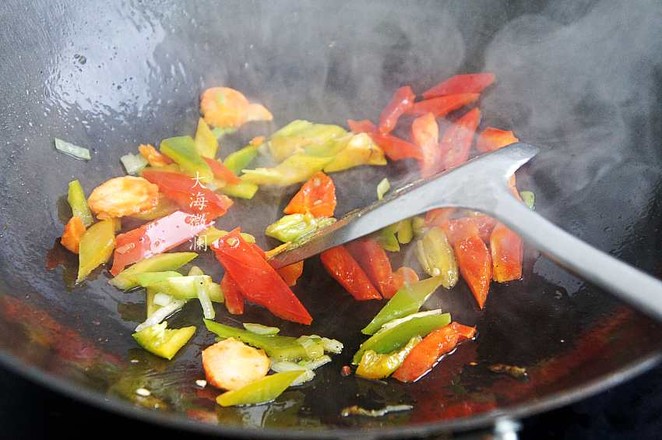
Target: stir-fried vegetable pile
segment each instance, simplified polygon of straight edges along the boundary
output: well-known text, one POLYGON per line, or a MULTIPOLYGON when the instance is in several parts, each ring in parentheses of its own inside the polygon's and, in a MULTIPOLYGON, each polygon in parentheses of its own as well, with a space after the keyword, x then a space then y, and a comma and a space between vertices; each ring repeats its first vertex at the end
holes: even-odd
MULTIPOLYGON (((459 166, 474 152, 489 152, 517 141, 512 131, 480 126, 481 112, 477 105, 482 92, 496 80, 490 73, 456 75, 424 92, 420 100, 408 85, 397 90, 375 124, 368 120, 347 122, 348 128, 296 119, 268 136, 256 137, 245 147, 219 158, 219 138, 252 121, 272 121, 272 114, 262 105, 250 102, 241 92, 223 86, 203 91, 196 135, 164 138, 157 147, 140 144, 137 153, 120 157, 128 175, 107 180, 86 195, 78 179, 69 183, 67 199, 73 211, 59 242, 79 258, 77 282, 81 283, 96 268, 111 261, 109 283, 121 290, 146 289, 146 318, 132 334, 138 344, 155 355, 171 360, 195 333, 197 327, 169 328, 166 320, 193 299, 200 303, 205 326, 221 340, 202 351, 202 364, 208 383, 225 391, 216 401, 223 406, 270 402, 287 388, 314 379, 315 369, 331 361, 329 354, 341 354, 343 343, 320 336, 281 336, 278 328, 248 322, 240 329, 216 322, 217 303, 224 303, 224 314, 243 315, 246 302, 263 307, 279 318, 308 326, 314 319, 291 289, 304 271, 304 261, 275 270, 268 259, 287 246, 334 222, 337 202, 335 184, 331 174, 360 166, 384 166, 393 161, 416 161, 422 178, 459 166), (234 198, 251 199, 262 186, 302 185, 278 217, 263 232, 284 244, 265 252, 251 235, 242 233, 238 224, 232 232, 217 229, 214 222, 232 208, 234 198), (182 268, 197 258, 197 252, 168 252, 193 239, 197 249, 211 250, 225 272, 217 281, 194 265, 184 274, 182 268), (268 155, 273 166, 250 168, 257 155, 268 155), (129 230, 122 227, 123 218, 144 223, 129 230), (397 126, 401 132, 408 127, 411 135, 406 139, 393 134, 397 126), (440 133, 439 118, 446 121, 440 133)), ((362 331, 368 337, 352 357, 356 375, 370 379, 394 378, 405 383, 419 380, 461 341, 475 338, 475 329, 453 321, 443 310, 425 310, 425 303, 440 287, 451 289, 463 278, 481 310, 485 305, 491 282, 507 282, 522 278, 522 239, 486 214, 439 208, 390 226, 372 235, 321 253, 320 260, 326 270, 355 300, 389 300, 362 331), (399 252, 403 246, 412 248, 419 266, 392 268, 390 253, 399 252)), ((72 155, 84 149, 56 139, 58 149, 72 155)), ((513 195, 533 205, 533 193, 517 191, 514 179, 511 183, 513 195)), ((386 177, 376 188, 378 200, 391 188, 386 177)))

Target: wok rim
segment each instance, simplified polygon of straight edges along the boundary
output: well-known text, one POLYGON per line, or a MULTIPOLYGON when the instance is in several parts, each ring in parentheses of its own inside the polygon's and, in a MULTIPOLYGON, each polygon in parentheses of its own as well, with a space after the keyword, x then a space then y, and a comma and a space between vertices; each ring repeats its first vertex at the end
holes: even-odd
POLYGON ((0 363, 14 373, 50 390, 77 401, 136 421, 153 424, 162 427, 204 435, 226 435, 236 438, 282 439, 284 434, 292 439, 327 438, 353 438, 359 430, 363 439, 402 438, 426 436, 433 434, 454 432, 459 433, 488 428, 503 419, 516 420, 562 407, 595 395, 625 382, 651 369, 662 362, 662 351, 653 351, 609 373, 604 374, 583 384, 551 394, 539 400, 501 408, 475 416, 458 418, 448 421, 432 422, 406 426, 374 428, 339 428, 315 430, 239 427, 231 427, 195 421, 178 416, 173 418, 172 414, 134 406, 127 402, 84 388, 74 386, 72 382, 30 365, 4 352, 0 352, 0 363))

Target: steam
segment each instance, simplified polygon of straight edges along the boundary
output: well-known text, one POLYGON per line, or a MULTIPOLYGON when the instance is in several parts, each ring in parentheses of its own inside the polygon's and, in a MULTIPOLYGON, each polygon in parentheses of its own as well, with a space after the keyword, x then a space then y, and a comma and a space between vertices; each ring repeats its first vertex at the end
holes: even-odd
MULTIPOLYGON (((551 148, 535 160, 534 172, 545 176, 549 187, 541 204, 554 208, 553 214, 574 234, 584 231, 584 239, 606 250, 618 249, 631 226, 646 216, 656 184, 662 179, 658 165, 662 154, 659 124, 650 116, 659 113, 659 92, 656 88, 662 61, 662 3, 655 1, 622 2, 615 0, 596 2, 553 1, 540 15, 524 15, 511 21, 495 35, 486 52, 485 69, 496 73, 499 83, 483 102, 486 115, 497 115, 497 122, 514 129, 522 140, 551 148), (563 210, 574 213, 572 221, 565 216, 563 210)), ((570 290, 578 288, 576 281, 567 278, 558 280, 570 290)), ((547 272, 546 265, 539 265, 540 272, 547 272)))
POLYGON ((496 34, 487 51, 486 70, 494 71, 499 79, 498 90, 487 97, 483 105, 486 114, 509 114, 507 124, 515 129, 526 140, 552 146, 558 151, 545 165, 550 167, 559 181, 572 181, 578 192, 623 164, 628 155, 623 146, 633 135, 632 130, 636 129, 639 144, 644 145, 642 163, 660 156, 650 127, 635 127, 634 120, 647 121, 657 99, 654 93, 654 69, 662 64, 662 4, 654 1, 636 2, 602 1, 577 20, 567 23, 567 11, 577 2, 556 0, 543 15, 526 15, 514 20, 496 34), (556 167, 568 159, 562 155, 571 152, 574 161, 583 166, 556 167))

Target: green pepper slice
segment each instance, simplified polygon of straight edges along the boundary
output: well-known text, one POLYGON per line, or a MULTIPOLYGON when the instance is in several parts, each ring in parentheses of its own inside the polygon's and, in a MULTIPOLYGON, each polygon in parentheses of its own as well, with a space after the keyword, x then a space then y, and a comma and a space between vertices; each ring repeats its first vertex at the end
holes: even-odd
POLYGON ((378 331, 384 324, 395 319, 401 318, 417 312, 429 297, 442 283, 442 277, 433 277, 404 286, 396 292, 396 293, 361 332, 367 335, 372 335, 378 331))
POLYGON ((310 156, 303 153, 299 153, 289 157, 275 167, 244 170, 243 181, 259 185, 287 186, 296 183, 305 182, 317 172, 323 169, 333 158, 329 157, 310 156))
POLYGON ((200 155, 197 150, 194 140, 189 136, 181 136, 177 137, 173 137, 162 140, 160 144, 160 151, 178 164, 182 171, 190 176, 200 179, 202 183, 212 182, 214 178, 213 173, 209 166, 200 155))
POLYGON ((249 200, 253 198, 257 192, 259 188, 257 184, 241 180, 242 182, 235 184, 228 184, 219 190, 224 194, 233 197, 249 200))
POLYGON ((115 229, 116 221, 113 219, 107 219, 96 223, 86 230, 81 238, 79 248, 79 265, 76 283, 83 281, 95 268, 109 260, 113 252, 115 245, 115 229))
POLYGON ((213 283, 211 277, 207 275, 196 275, 192 276, 171 277, 160 282, 156 282, 148 286, 157 292, 161 292, 169 295, 177 299, 185 300, 198 298, 198 286, 204 288, 211 301, 216 302, 223 302, 223 296, 220 287, 217 283, 213 283))
POLYGON ((240 175, 245 168, 254 160, 258 153, 258 146, 252 145, 248 145, 228 155, 222 163, 236 175, 240 175))
POLYGON ((378 233, 377 239, 379 243, 386 251, 393 252, 400 252, 400 245, 398 240, 396 234, 398 230, 399 223, 395 223, 382 229, 378 233))
MULTIPOLYGON (((241 341, 254 347, 263 349, 271 359, 278 361, 290 361, 313 360, 309 358, 309 352, 318 353, 320 350, 312 350, 311 347, 304 347, 297 338, 287 336, 269 335, 260 335, 246 330, 233 327, 209 320, 204 320, 207 329, 223 339, 233 337, 241 341)), ((318 342, 322 347, 322 352, 324 345, 321 340, 318 342)))
POLYGON ((316 230, 329 225, 337 221, 333 218, 327 218, 323 217, 317 218, 309 214, 292 214, 284 216, 267 227, 265 231, 265 235, 275 238, 283 242, 293 242, 316 231, 316 230))
POLYGON ((195 148, 200 156, 214 159, 216 156, 218 148, 218 141, 216 136, 205 122, 203 118, 199 118, 194 140, 195 148))
POLYGON ((73 216, 78 216, 86 227, 89 227, 95 221, 88 205, 84 191, 81 184, 78 180, 74 180, 68 183, 68 189, 67 200, 72 210, 73 216))
POLYGON ((178 329, 167 329, 167 321, 146 328, 132 335, 138 344, 146 350, 160 357, 171 360, 176 354, 190 339, 194 334, 196 330, 196 326, 191 326, 178 329))
POLYGON ((269 142, 269 148, 272 155, 277 162, 281 162, 292 156, 302 152, 305 148, 311 152, 307 154, 315 154, 328 149, 334 140, 347 134, 346 130, 339 126, 335 125, 319 124, 313 123, 303 120, 295 120, 279 130, 272 135, 269 142))
POLYGON ((395 352, 386 354, 381 354, 371 350, 365 351, 359 363, 356 373, 357 376, 372 379, 381 379, 389 376, 398 369, 408 355, 417 344, 422 340, 422 336, 415 336, 401 349, 395 352))
POLYGON ((387 162, 383 152, 374 142, 368 134, 363 133, 350 135, 343 148, 335 154, 333 160, 324 167, 324 171, 328 173, 341 171, 363 165, 385 166, 387 162))
POLYGON ((184 276, 178 272, 172 271, 163 271, 161 272, 146 272, 138 274, 132 277, 135 279, 139 286, 146 287, 163 282, 171 278, 184 276))
POLYGON ((457 282, 459 277, 459 270, 454 251, 448 240, 446 235, 440 227, 431 227, 424 235, 421 239, 417 241, 415 251, 417 259, 424 271, 431 276, 441 276, 443 286, 448 289, 452 288, 457 282))
POLYGON ((138 282, 134 278, 134 276, 146 272, 158 272, 175 270, 193 260, 198 255, 194 252, 178 252, 174 253, 167 253, 156 255, 141 261, 124 270, 108 282, 120 290, 126 290, 139 286, 138 282))
POLYGON ((305 373, 304 369, 299 371, 290 371, 278 373, 264 377, 241 388, 226 392, 218 396, 216 400, 218 404, 225 407, 230 406, 260 404, 269 402, 275 399, 281 394, 301 375, 305 373))
POLYGON ((450 314, 447 313, 443 314, 437 314, 414 317, 389 328, 384 328, 372 336, 362 344, 354 356, 352 362, 355 366, 359 363, 364 353, 369 350, 373 350, 377 353, 389 353, 399 349, 405 345, 412 338, 416 336, 424 336, 434 330, 445 326, 449 324, 451 320, 450 314))

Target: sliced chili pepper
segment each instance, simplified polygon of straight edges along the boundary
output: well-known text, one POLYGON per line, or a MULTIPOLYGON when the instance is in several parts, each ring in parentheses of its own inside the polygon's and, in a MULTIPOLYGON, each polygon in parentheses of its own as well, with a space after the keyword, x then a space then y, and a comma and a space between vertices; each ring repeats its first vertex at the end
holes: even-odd
POLYGON ((478 214, 473 216, 460 218, 451 220, 442 224, 442 228, 449 234, 449 241, 453 244, 466 237, 477 233, 486 244, 489 243, 490 235, 497 222, 494 218, 483 214, 478 214))
POLYGON ((160 152, 170 158, 179 166, 182 171, 192 177, 197 177, 205 182, 209 182, 213 176, 211 171, 198 152, 196 148, 194 140, 189 136, 179 136, 162 140, 159 146, 160 152))
POLYGON ((363 238, 349 243, 346 247, 349 252, 359 264, 366 274, 374 286, 378 288, 383 297, 388 298, 392 297, 398 289, 392 290, 395 286, 393 282, 393 273, 390 261, 386 252, 376 239, 368 238, 363 238))
POLYGON ((168 165, 173 163, 172 159, 165 155, 159 152, 153 145, 149 144, 141 144, 138 148, 140 155, 144 157, 148 162, 150 166, 155 167, 160 167, 168 165))
POLYGON ((441 277, 432 277, 424 280, 409 284, 397 292, 377 314, 361 332, 367 335, 372 335, 381 329, 383 325, 396 319, 403 318, 419 311, 422 306, 441 284, 441 277))
POLYGON ((389 134, 385 134, 377 132, 370 133, 370 135, 374 141, 384 152, 388 158, 394 161, 411 158, 419 160, 422 159, 423 155, 419 147, 413 144, 395 136, 389 134))
POLYGON ((358 121, 352 120, 347 120, 348 126, 353 133, 371 133, 377 130, 376 125, 372 122, 368 120, 362 120, 358 121))
POLYGON ((221 162, 212 158, 203 157, 203 159, 209 166, 215 178, 219 179, 223 181, 228 184, 236 184, 241 183, 241 179, 235 175, 232 171, 221 162))
POLYGON ((402 347, 409 342, 412 337, 419 336, 425 336, 434 330, 444 327, 450 323, 450 314, 446 313, 442 314, 438 313, 432 314, 433 311, 412 315, 411 317, 387 329, 383 329, 372 336, 363 343, 353 357, 352 363, 357 365, 366 351, 372 350, 378 353, 390 353, 402 347))
POLYGON ((432 369, 439 360, 441 356, 452 351, 460 341, 467 339, 472 339, 475 335, 475 328, 453 322, 447 326, 437 329, 429 334, 419 343, 414 347, 406 357, 399 368, 391 376, 402 382, 413 382, 419 379, 432 369))
POLYGON ((335 279, 357 300, 364 300, 381 299, 381 295, 377 291, 364 271, 344 246, 339 246, 330 249, 322 253, 320 257, 322 263, 329 274, 335 279))
POLYGON ((269 264, 256 246, 243 240, 238 229, 236 229, 215 241, 211 246, 218 260, 239 287, 245 299, 252 302, 263 306, 276 316, 290 321, 308 325, 312 322, 312 318, 304 306, 278 274, 269 264))
POLYGON ((364 165, 371 165, 382 166, 388 164, 384 153, 374 141, 369 134, 365 133, 351 134, 337 140, 332 150, 340 149, 334 156, 332 160, 322 169, 328 173, 337 172, 364 165))
POLYGON ((443 134, 440 144, 443 157, 444 169, 450 169, 459 166, 468 159, 475 132, 480 121, 481 113, 478 108, 474 108, 460 118, 450 127, 443 134))
POLYGON ((116 244, 115 232, 117 223, 117 219, 107 219, 98 222, 89 227, 82 236, 79 243, 79 260, 78 275, 75 283, 83 281, 96 267, 107 262, 111 255, 116 244))
POLYGON ((452 112, 472 103, 477 101, 480 95, 477 93, 460 93, 462 94, 457 94, 428 99, 415 103, 412 107, 409 113, 416 116, 431 113, 436 117, 443 117, 452 112))
POLYGON ((60 241, 63 246, 72 253, 78 254, 80 241, 86 230, 86 228, 81 218, 74 215, 66 224, 60 241))
POLYGON ((291 287, 295 286, 298 280, 303 273, 304 261, 302 261, 285 266, 284 266, 276 270, 278 273, 290 288, 291 287))
POLYGON ((455 254, 462 277, 468 285, 478 304, 481 309, 483 308, 489 291, 489 287, 492 276, 492 264, 490 252, 482 239, 477 235, 473 235, 459 241, 454 247, 455 254))
POLYGON ((442 163, 441 152, 439 144, 439 128, 434 116, 432 113, 428 113, 415 119, 412 124, 411 130, 414 143, 419 147, 422 157, 419 161, 419 167, 423 178, 429 177, 441 171, 443 166, 442 163))
POLYGON ((306 181, 312 177, 316 172, 320 171, 333 160, 333 156, 317 156, 309 155, 304 152, 294 154, 275 166, 266 168, 262 167, 254 169, 245 169, 242 178, 242 183, 252 183, 258 185, 273 185, 282 187, 306 181))
POLYGON ((438 227, 432 227, 416 242, 415 253, 418 261, 423 270, 430 276, 440 276, 442 280, 442 285, 447 289, 454 287, 458 280, 459 276, 458 266, 453 249, 448 240, 442 228, 438 227))
POLYGON ((472 217, 465 217, 451 220, 442 223, 442 227, 451 245, 454 246, 463 239, 475 235, 480 235, 479 223, 472 217))
POLYGON ((302 369, 301 370, 289 371, 269 375, 248 384, 241 388, 225 392, 217 397, 216 402, 222 407, 242 405, 260 404, 272 401, 285 391, 298 377, 306 372, 302 369))
POLYGON ((239 91, 225 87, 214 87, 204 91, 201 97, 200 109, 206 122, 212 126, 223 128, 237 128, 249 121, 269 121, 273 119, 272 115, 264 106, 254 103, 250 103, 246 97, 239 91))
POLYGON ((484 153, 496 150, 519 141, 519 140, 511 130, 503 130, 492 127, 486 127, 479 135, 476 144, 476 149, 479 151, 484 153))
POLYGON ((113 265, 110 271, 115 277, 128 265, 135 263, 144 259, 164 252, 177 246, 190 239, 211 226, 213 221, 195 214, 189 214, 181 211, 177 211, 169 215, 117 236, 115 251, 113 257, 113 265))
POLYGON ((268 145, 269 151, 276 162, 281 162, 290 157, 296 154, 304 152, 309 155, 326 156, 332 156, 331 152, 337 141, 348 134, 345 129, 337 125, 313 123, 305 120, 295 120, 280 129, 271 135, 268 145))
POLYGON ((390 160, 396 161, 411 158, 420 160, 423 156, 420 148, 413 144, 395 136, 389 134, 381 133, 371 121, 367 120, 356 121, 352 120, 348 120, 348 125, 353 133, 366 133, 370 135, 373 140, 383 151, 390 160))
POLYGON ((73 216, 79 217, 82 221, 85 227, 91 226, 94 220, 90 209, 82 186, 78 180, 74 180, 68 183, 68 189, 67 200, 72 210, 73 216))
POLYGON ((229 313, 235 315, 240 315, 244 313, 244 298, 240 289, 237 284, 228 273, 225 273, 221 281, 221 289, 223 292, 225 305, 229 313))
POLYGON ((455 208, 437 208, 426 212, 425 217, 425 227, 441 226, 448 221, 455 211, 455 208))
POLYGON ((522 202, 523 202, 522 198, 517 188, 516 175, 513 174, 510 178, 508 182, 508 185, 511 192, 516 199, 522 202))
POLYGON ((174 252, 172 253, 160 254, 144 260, 132 266, 110 280, 109 283, 119 289, 124 290, 128 290, 139 286, 135 276, 145 273, 163 272, 174 271, 197 257, 196 252, 174 252))
POLYGON ((214 333, 222 339, 234 338, 254 347, 263 349, 269 357, 276 361, 311 361, 325 352, 324 345, 321 339, 318 339, 311 336, 303 336, 299 338, 288 336, 257 334, 242 328, 238 328, 205 319, 204 323, 208 330, 214 333), (309 351, 304 345, 308 345, 309 351), (311 354, 315 356, 311 358, 311 354))
POLYGON ((334 182, 328 175, 320 171, 313 175, 300 189, 294 196, 283 211, 286 214, 305 214, 309 213, 316 217, 333 217, 337 203, 334 182))
POLYGON ((223 162, 226 167, 236 175, 240 175, 245 168, 258 156, 258 147, 261 143, 256 145, 250 144, 228 155, 223 162))
POLYGON ((390 133, 395 127, 401 115, 409 111, 414 106, 415 95, 410 86, 405 86, 396 90, 396 91, 389 102, 380 115, 379 122, 379 131, 385 134, 390 133))
POLYGON ((419 281, 419 277, 415 270, 411 268, 406 266, 402 266, 393 272, 392 284, 384 298, 388 299, 392 297, 396 292, 407 285, 415 283, 419 281))
POLYGON ((497 282, 501 283, 521 279, 522 273, 523 245, 521 238, 518 235, 501 223, 498 223, 492 231, 490 238, 490 246, 493 268, 493 279, 497 282))
POLYGON ((205 216, 207 220, 212 220, 225 214, 227 210, 234 202, 226 196, 217 194, 206 188, 197 180, 189 177, 183 174, 156 170, 145 170, 142 174, 145 179, 157 185, 162 193, 177 204, 182 210, 191 213, 205 216))
POLYGON ((370 379, 382 379, 389 376, 398 369, 404 360, 416 345, 422 340, 421 336, 415 336, 403 347, 395 352, 384 354, 376 353, 375 351, 369 350, 364 352, 356 371, 356 376, 370 379))
POLYGON ((171 360, 176 354, 190 339, 194 334, 196 330, 196 326, 192 326, 176 329, 167 329, 167 322, 165 322, 147 327, 132 335, 138 344, 146 350, 158 356, 171 360))
POLYGON ((215 158, 218 151, 219 145, 217 137, 207 124, 203 118, 199 118, 194 140, 196 150, 202 158, 215 158))
POLYGON ((488 72, 465 74, 456 75, 439 83, 426 91, 422 94, 425 99, 435 98, 434 97, 464 93, 480 93, 495 81, 495 74, 488 72))

